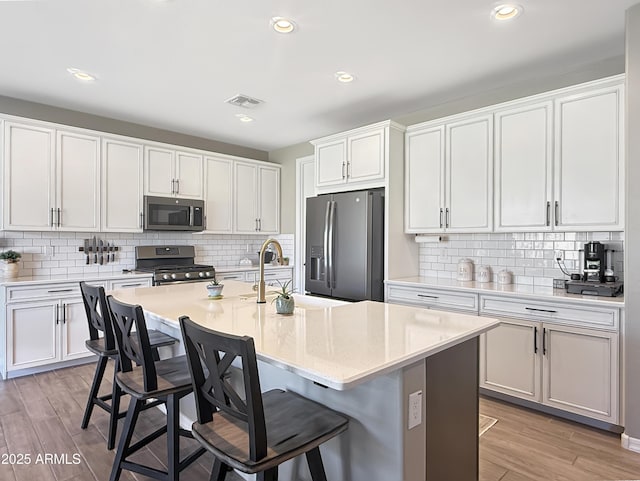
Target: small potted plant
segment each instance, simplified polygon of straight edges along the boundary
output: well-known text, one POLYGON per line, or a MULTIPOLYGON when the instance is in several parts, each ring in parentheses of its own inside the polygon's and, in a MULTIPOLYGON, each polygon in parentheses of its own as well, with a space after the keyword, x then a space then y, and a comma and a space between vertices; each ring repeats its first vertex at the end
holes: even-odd
POLYGON ((280 287, 281 288, 277 297, 272 301, 275 302, 276 312, 280 314, 293 314, 295 306, 295 301, 292 295, 293 293, 293 289, 290 289, 291 279, 284 284, 279 281, 280 287))
POLYGON ((282 260, 282 265, 284 266, 288 266, 289 264, 289 257, 283 257, 282 260))
POLYGON ((210 298, 221 298, 222 296, 222 292, 224 285, 219 283, 215 276, 207 286, 208 294, 210 298))
POLYGON ((9 278, 13 278, 17 276, 18 270, 18 262, 21 258, 21 254, 13 250, 8 250, 0 253, 0 259, 4 263, 3 267, 4 277, 9 278))

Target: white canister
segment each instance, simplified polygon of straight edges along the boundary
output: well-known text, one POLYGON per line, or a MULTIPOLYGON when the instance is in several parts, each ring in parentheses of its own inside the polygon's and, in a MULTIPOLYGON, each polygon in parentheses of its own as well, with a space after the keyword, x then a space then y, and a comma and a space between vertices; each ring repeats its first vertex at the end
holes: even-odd
POLYGON ((501 284, 511 284, 512 282, 512 273, 506 270, 501 270, 498 274, 498 283, 501 284))
POLYGON ((483 265, 485 266, 481 266, 478 268, 477 277, 477 281, 484 283, 492 282, 492 272, 490 266, 489 266, 483 265))
POLYGON ((457 281, 473 281, 473 262, 469 259, 461 259, 457 265, 457 281))

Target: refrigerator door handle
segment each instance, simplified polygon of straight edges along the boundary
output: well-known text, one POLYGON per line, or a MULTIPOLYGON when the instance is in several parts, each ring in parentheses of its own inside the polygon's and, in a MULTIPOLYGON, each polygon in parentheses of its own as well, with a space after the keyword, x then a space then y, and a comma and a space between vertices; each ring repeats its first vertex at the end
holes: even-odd
POLYGON ((336 202, 331 200, 330 205, 329 228, 329 241, 328 245, 329 249, 328 258, 328 272, 327 270, 328 287, 335 289, 334 260, 334 245, 335 241, 334 236, 335 212, 336 202))
POLYGON ((329 228, 330 222, 331 202, 327 200, 325 212, 324 233, 323 231, 324 239, 324 249, 323 256, 325 276, 327 287, 331 288, 330 282, 329 271, 329 245, 330 235, 329 228))

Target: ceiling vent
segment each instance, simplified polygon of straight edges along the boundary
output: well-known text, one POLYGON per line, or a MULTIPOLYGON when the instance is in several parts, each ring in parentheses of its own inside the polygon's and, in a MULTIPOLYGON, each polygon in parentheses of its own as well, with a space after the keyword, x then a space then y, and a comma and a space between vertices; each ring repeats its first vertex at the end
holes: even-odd
POLYGON ((252 109, 265 102, 262 101, 243 94, 238 94, 230 98, 225 101, 226 103, 243 108, 252 109))

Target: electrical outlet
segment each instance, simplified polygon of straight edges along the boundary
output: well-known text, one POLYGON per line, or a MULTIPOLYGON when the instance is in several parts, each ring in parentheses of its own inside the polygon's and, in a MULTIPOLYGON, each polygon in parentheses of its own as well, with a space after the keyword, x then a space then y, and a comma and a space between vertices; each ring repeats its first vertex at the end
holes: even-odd
POLYGON ((564 260, 564 251, 560 250, 556 250, 558 251, 555 251, 555 256, 553 257, 557 260, 562 261, 564 260))
POLYGON ((417 391, 410 394, 409 397, 408 420, 408 429, 411 429, 421 424, 422 420, 422 391, 417 391))

